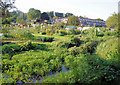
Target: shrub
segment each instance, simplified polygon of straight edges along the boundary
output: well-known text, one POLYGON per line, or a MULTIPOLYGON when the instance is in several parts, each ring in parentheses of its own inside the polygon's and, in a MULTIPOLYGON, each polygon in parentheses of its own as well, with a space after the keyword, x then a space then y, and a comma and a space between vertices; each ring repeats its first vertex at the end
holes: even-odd
POLYGON ((46 32, 41 32, 42 35, 46 35, 46 32))
POLYGON ((99 37, 103 37, 104 35, 104 33, 102 32, 98 32, 97 35, 99 37))
POLYGON ((15 53, 20 51, 20 46, 16 44, 6 45, 8 44, 2 46, 2 52, 3 54, 7 54, 7 53, 11 55, 15 54, 15 53))
POLYGON ((67 32, 64 30, 59 30, 59 33, 63 35, 67 35, 67 32))
POLYGON ((8 33, 4 33, 4 36, 7 37, 13 38, 13 36, 12 36, 8 33))
POLYGON ((50 37, 38 36, 40 37, 35 37, 34 40, 39 40, 45 42, 52 42, 54 38, 55 37, 50 37))
POLYGON ((2 33, 9 33, 10 26, 8 25, 3 25, 2 28, 2 33))
POLYGON ((81 45, 83 41, 82 42, 79 38, 75 37, 71 39, 72 44, 73 44, 78 47, 79 46, 81 45))
POLYGON ((76 35, 81 33, 81 31, 76 29, 72 29, 68 31, 72 32, 70 33, 76 35))
POLYGON ((59 33, 58 35, 60 36, 64 36, 64 34, 59 33))
POLYGON ((59 42, 55 42, 51 44, 56 47, 60 47, 61 49, 61 47, 65 48, 69 48, 69 46, 70 42, 66 41, 57 41, 59 42))
POLYGON ((33 38, 33 36, 29 30, 25 29, 17 29, 15 30, 11 30, 10 32, 10 36, 11 34, 14 38, 21 39, 28 39, 33 38))
POLYGON ((79 54, 80 52, 80 51, 79 47, 73 46, 75 47, 71 47, 69 50, 72 56, 73 54, 74 56, 79 54))
POLYGON ((84 54, 89 52, 90 53, 94 53, 94 51, 95 51, 97 46, 99 42, 100 41, 90 41, 86 43, 81 45, 80 48, 80 52, 84 53, 84 54))
POLYGON ((46 45, 42 44, 33 43, 30 41, 27 42, 20 45, 22 51, 35 50, 37 49, 46 50, 47 46, 46 48, 46 45))
POLYGON ((100 43, 97 47, 96 54, 97 52, 98 56, 107 60, 110 61, 111 65, 115 65, 116 66, 117 65, 118 66, 119 59, 119 55, 118 50, 119 50, 118 43, 118 38, 113 38, 115 39, 110 39, 104 42, 100 43))
POLYGON ((52 43, 53 45, 57 47, 70 48, 74 46, 77 46, 78 47, 82 42, 80 39, 72 36, 72 39, 69 41, 60 41, 52 43))

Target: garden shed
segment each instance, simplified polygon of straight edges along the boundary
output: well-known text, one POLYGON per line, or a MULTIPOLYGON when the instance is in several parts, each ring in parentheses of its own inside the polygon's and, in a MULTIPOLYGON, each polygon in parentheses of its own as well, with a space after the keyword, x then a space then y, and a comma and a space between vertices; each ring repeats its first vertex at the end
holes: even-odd
POLYGON ((67 26, 65 29, 69 30, 72 29, 78 29, 74 26, 67 26))

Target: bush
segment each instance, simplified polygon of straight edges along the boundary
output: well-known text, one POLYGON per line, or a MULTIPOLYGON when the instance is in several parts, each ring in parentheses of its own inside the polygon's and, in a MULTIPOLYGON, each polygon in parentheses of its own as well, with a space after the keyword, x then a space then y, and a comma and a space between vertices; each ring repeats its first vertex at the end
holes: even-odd
POLYGON ((46 45, 42 44, 33 43, 30 41, 27 42, 20 45, 22 51, 34 50, 38 49, 42 50, 46 50, 47 46, 46 48, 46 45))
POLYGON ((7 54, 7 53, 11 55, 15 54, 15 53, 20 51, 20 46, 16 44, 12 44, 10 45, 3 45, 2 48, 2 52, 3 54, 7 54))
POLYGON ((80 51, 79 47, 73 46, 75 47, 71 47, 69 50, 69 52, 72 54, 70 55, 74 55, 74 56, 79 54, 80 52, 80 51))
POLYGON ((46 32, 41 32, 42 35, 46 35, 46 32))
POLYGON ((35 37, 34 40, 39 40, 45 42, 52 42, 54 38, 55 37, 50 37, 38 36, 40 37, 35 37))
POLYGON ((64 34, 59 33, 58 35, 60 36, 64 36, 64 34))
POLYGON ((104 35, 104 33, 102 32, 98 32, 97 35, 99 37, 103 37, 104 35))
POLYGON ((72 32, 70 33, 76 35, 81 33, 81 31, 76 29, 72 29, 68 31, 72 32))
POLYGON ((82 42, 79 38, 75 37, 71 39, 71 43, 78 47, 79 46, 81 45, 83 41, 82 42))
POLYGON ((68 48, 66 49, 76 46, 78 47, 83 41, 82 41, 78 38, 71 36, 73 38, 69 41, 60 41, 52 43, 54 46, 59 47, 68 48))
POLYGON ((25 29, 15 29, 17 30, 12 30, 10 31, 10 35, 14 37, 12 38, 23 39, 29 39, 33 38, 33 36, 29 30, 25 29))
POLYGON ((67 35, 67 32, 64 30, 59 30, 59 33, 63 35, 67 35))
POLYGON ((9 38, 13 38, 13 36, 12 36, 8 33, 4 33, 4 36, 9 38))
POLYGON ((119 47, 118 42, 118 38, 113 38, 115 39, 110 39, 104 42, 100 43, 97 47, 96 54, 97 52, 98 56, 107 60, 110 61, 111 65, 113 65, 118 66, 119 64, 118 65, 119 59, 119 53, 118 52, 119 48, 118 45, 119 47))
POLYGON ((80 48, 80 52, 84 53, 84 54, 88 53, 92 53, 90 54, 94 53, 99 42, 100 41, 90 41, 86 43, 81 45, 80 48))
POLYGON ((65 48, 69 48, 70 42, 66 41, 57 41, 59 42, 55 42, 51 44, 56 47, 60 47, 61 49, 61 47, 65 48))

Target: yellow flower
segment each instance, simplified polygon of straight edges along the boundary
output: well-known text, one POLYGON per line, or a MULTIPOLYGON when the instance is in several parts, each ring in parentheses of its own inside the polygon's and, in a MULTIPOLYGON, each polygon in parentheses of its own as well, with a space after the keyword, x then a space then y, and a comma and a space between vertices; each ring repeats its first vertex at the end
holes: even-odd
POLYGON ((77 80, 80 81, 80 79, 77 80))

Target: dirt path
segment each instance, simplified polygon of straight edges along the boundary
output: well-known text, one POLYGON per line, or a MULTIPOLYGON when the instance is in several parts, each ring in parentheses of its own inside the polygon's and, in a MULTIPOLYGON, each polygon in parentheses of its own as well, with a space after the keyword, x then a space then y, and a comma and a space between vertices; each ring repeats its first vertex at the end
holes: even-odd
MULTIPOLYGON (((29 40, 22 40, 10 39, 3 39, 2 41, 6 42, 17 41, 14 43, 24 43, 28 41, 29 40)), ((44 43, 44 42, 37 40, 30 40, 33 42, 40 42, 44 43)))

